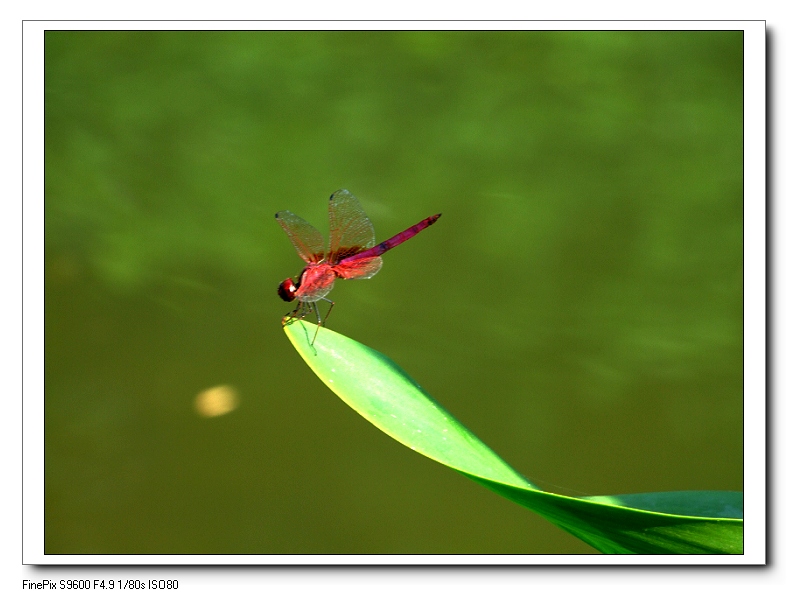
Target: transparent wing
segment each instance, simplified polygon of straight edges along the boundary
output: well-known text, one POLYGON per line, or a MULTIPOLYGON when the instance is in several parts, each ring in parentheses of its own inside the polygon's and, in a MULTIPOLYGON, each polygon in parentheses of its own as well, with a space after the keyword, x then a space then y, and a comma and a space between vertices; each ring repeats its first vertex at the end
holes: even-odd
POLYGON ((300 257, 307 262, 318 262, 325 257, 324 245, 325 245, 322 234, 307 221, 288 211, 283 211, 276 214, 275 218, 288 236, 291 242, 296 249, 300 257))
POLYGON ((348 257, 374 246, 375 240, 374 229, 371 222, 363 210, 358 200, 348 190, 340 190, 331 195, 329 203, 330 244, 329 249, 329 263, 335 264, 348 257))
POLYGON ((334 272, 340 277, 344 279, 367 279, 372 277, 381 269, 383 260, 380 256, 354 260, 349 259, 345 262, 341 262, 334 267, 334 272))

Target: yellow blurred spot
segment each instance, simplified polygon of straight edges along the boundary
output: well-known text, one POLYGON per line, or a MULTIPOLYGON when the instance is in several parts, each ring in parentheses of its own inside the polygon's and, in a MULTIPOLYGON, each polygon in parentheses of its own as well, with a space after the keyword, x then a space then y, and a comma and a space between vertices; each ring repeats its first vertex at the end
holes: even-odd
POLYGON ((232 411, 238 406, 238 396, 237 392, 233 387, 226 385, 220 385, 200 392, 196 397, 195 402, 195 409, 199 415, 207 417, 213 417, 222 415, 232 411))

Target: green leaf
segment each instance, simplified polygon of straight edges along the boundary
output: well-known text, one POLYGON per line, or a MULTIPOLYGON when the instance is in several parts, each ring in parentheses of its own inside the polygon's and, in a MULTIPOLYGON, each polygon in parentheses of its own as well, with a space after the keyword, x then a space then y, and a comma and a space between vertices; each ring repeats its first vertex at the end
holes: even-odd
POLYGON ((298 352, 318 377, 348 405, 385 433, 414 450, 453 469, 493 491, 531 510, 604 553, 743 553, 742 493, 738 492, 678 492, 573 498, 543 491, 518 473, 445 410, 395 363, 383 354, 323 327, 312 345, 316 325, 303 321, 291 321, 284 326, 285 332, 298 352))

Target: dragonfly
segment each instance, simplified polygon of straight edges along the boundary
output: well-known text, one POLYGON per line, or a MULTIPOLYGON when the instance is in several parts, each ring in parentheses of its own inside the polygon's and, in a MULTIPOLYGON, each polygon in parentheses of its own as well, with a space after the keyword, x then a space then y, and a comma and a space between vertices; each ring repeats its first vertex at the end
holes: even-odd
POLYGON ((278 295, 286 302, 298 301, 296 308, 288 315, 283 318, 283 324, 294 319, 302 319, 314 311, 317 318, 317 326, 312 342, 314 344, 320 326, 324 324, 335 303, 326 297, 332 289, 336 279, 367 279, 373 277, 382 267, 381 255, 408 240, 437 221, 441 214, 436 214, 426 218, 394 236, 376 245, 373 225, 356 198, 348 191, 343 189, 335 192, 329 197, 329 248, 326 254, 323 235, 307 221, 288 211, 278 212, 275 217, 306 265, 296 280, 287 278, 278 285, 278 295), (322 299, 331 304, 324 318, 321 317, 316 303, 322 299))

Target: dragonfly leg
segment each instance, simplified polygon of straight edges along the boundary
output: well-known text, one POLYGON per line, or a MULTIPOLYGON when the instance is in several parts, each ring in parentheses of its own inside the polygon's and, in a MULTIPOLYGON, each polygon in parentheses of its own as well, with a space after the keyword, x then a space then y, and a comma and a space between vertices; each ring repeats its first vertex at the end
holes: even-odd
POLYGON ((317 322, 317 326, 312 342, 313 346, 318 332, 321 326, 324 325, 335 303, 329 299, 325 298, 321 300, 324 300, 330 303, 330 307, 326 313, 325 318, 321 318, 321 316, 318 307, 317 302, 311 303, 313 306, 318 320, 317 322))
POLYGON ((292 311, 286 315, 282 317, 282 326, 286 325, 292 322, 296 318, 297 314, 301 307, 301 303, 299 302, 296 308, 292 311))
POLYGON ((322 325, 324 325, 335 303, 329 299, 322 299, 329 303, 330 306, 324 318, 321 316, 317 302, 309 302, 299 301, 295 309, 287 315, 282 318, 282 326, 294 320, 303 320, 309 315, 314 312, 317 318, 317 326, 311 343, 313 346, 316 339, 317 333, 322 325))
POLYGON ((286 315, 282 319, 282 325, 285 325, 297 319, 299 320, 303 319, 312 312, 312 303, 305 303, 299 300, 299 301, 295 309, 286 315))

